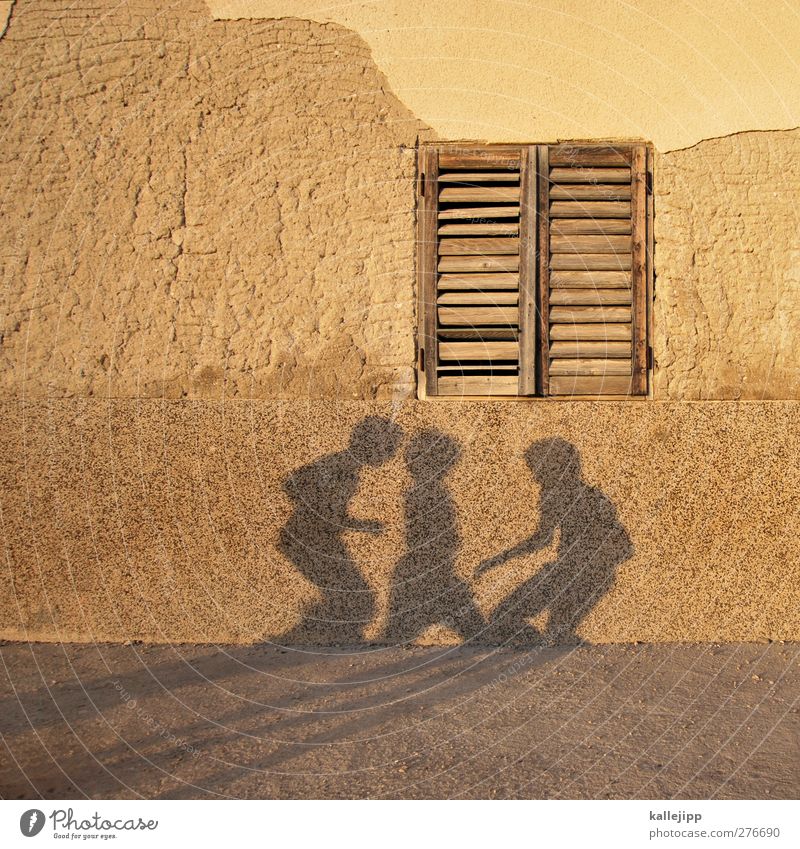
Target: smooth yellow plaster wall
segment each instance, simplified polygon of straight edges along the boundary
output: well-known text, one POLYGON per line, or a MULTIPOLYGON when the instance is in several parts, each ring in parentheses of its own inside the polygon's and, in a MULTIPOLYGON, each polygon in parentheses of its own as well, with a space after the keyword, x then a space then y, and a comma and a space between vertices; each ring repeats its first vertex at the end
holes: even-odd
POLYGON ((800 125, 800 10, 797 4, 767 1, 707 0, 703 3, 624 0, 383 0, 379 2, 330 3, 319 0, 206 0, 216 18, 298 18, 339 23, 358 32, 370 47, 374 60, 387 76, 393 92, 420 118, 444 138, 547 141, 563 138, 644 137, 663 151, 690 146, 703 139, 751 129, 786 129, 800 125))
POLYGON ((0 38, 5 33, 10 16, 13 4, 13 0, 3 0, 0 4, 0 38))

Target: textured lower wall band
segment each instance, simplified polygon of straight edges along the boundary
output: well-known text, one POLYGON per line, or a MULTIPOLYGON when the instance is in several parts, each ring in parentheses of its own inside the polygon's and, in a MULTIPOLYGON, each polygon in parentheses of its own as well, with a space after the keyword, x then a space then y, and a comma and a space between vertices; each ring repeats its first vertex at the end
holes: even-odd
POLYGON ((800 567, 797 548, 800 403, 502 403, 196 402, 73 400, 3 404, 2 514, 6 561, 0 598, 4 638, 244 642, 264 640, 324 643, 372 641, 591 642, 800 639, 800 567))

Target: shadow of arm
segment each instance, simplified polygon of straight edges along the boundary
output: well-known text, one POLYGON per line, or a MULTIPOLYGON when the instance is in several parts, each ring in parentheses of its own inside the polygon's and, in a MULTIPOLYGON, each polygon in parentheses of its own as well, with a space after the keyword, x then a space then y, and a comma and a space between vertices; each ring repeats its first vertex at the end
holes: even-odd
POLYGON ((479 576, 496 567, 518 557, 533 553, 547 547, 553 542, 554 528, 548 524, 539 528, 534 535, 501 553, 485 560, 479 564, 475 571, 475 575, 479 576))

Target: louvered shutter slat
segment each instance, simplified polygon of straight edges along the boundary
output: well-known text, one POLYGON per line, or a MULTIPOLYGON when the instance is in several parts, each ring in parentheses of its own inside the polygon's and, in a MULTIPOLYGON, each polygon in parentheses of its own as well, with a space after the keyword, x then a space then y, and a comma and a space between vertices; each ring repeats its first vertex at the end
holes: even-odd
POLYGON ((626 271, 596 271, 572 270, 557 270, 550 273, 550 285, 553 289, 561 287, 566 288, 595 288, 599 286, 606 288, 630 288, 630 274, 626 271))
POLYGON ((610 375, 631 375, 631 359, 559 359, 555 357, 551 359, 550 370, 551 377, 557 375, 601 376, 610 375))
POLYGON ((614 358, 631 358, 631 343, 627 341, 594 341, 551 341, 550 348, 550 353, 553 358, 571 358, 586 359, 607 357, 614 358))
POLYGON ((586 288, 580 289, 551 289, 550 300, 551 305, 574 305, 593 306, 616 305, 629 305, 631 301, 631 290, 627 288, 611 289, 586 288))
POLYGON ((517 271, 519 267, 519 255, 492 256, 482 255, 480 256, 448 256, 439 258, 438 271, 443 272, 504 272, 517 271))
POLYGON ((439 291, 445 291, 449 289, 463 289, 480 291, 485 290, 517 289, 519 284, 519 275, 515 273, 473 273, 469 274, 440 274, 438 280, 439 291))
MULTIPOLYGON (((551 325, 590 323, 629 323, 631 319, 631 307, 620 307, 602 306, 598 307, 578 306, 562 306, 552 305, 549 311, 551 325)), ((603 332, 601 328, 595 330, 598 334, 603 332)), ((551 328, 551 339, 553 337, 551 328)), ((630 333, 630 326, 627 332, 630 333)))
POLYGON ((439 227, 439 236, 458 235, 516 235, 520 232, 518 223, 512 222, 495 222, 493 223, 461 224, 444 224, 439 227))
POLYGON ((625 235, 630 234, 631 230, 630 220, 625 218, 615 219, 603 219, 597 220, 590 218, 578 219, 558 218, 551 221, 551 232, 554 236, 567 235, 614 235, 618 234, 625 235))
POLYGON ((540 277, 541 297, 546 306, 542 330, 548 340, 543 345, 543 386, 547 395, 625 395, 646 393, 646 167, 644 146, 599 147, 560 145, 550 147, 540 178, 540 205, 547 213, 540 277))
POLYGON ((563 200, 554 202, 550 205, 549 212, 550 218, 588 218, 593 219, 616 218, 623 218, 630 222, 631 204, 627 201, 592 201, 588 200, 574 201, 563 200))
POLYGON ((621 252, 630 252, 632 245, 631 236, 597 235, 564 235, 554 234, 551 229, 551 252, 556 253, 604 253, 617 254, 621 252))
POLYGON ((453 307, 439 307, 438 312, 438 319, 441 326, 462 326, 470 329, 484 325, 505 325, 518 328, 518 308, 514 306, 492 306, 488 307, 466 305, 453 307))
POLYGON ((511 254, 519 256, 519 239, 469 237, 460 239, 440 238, 439 245, 439 255, 470 255, 511 254))
POLYGON ((588 395, 592 396, 599 395, 614 395, 625 396, 630 394, 631 380, 630 375, 617 376, 606 373, 600 376, 553 376, 550 381, 551 395, 568 395, 573 396, 588 395))
POLYGON ((468 219, 505 218, 519 219, 519 210, 516 206, 460 207, 442 210, 438 214, 439 220, 468 219))
POLYGON ((554 323, 550 329, 550 340, 593 340, 602 341, 607 340, 626 341, 630 347, 631 333, 630 323, 614 323, 607 321, 599 323, 554 323))
POLYGON ((483 375, 474 376, 461 374, 457 376, 444 376, 440 378, 440 394, 461 396, 482 395, 516 396, 518 391, 518 377, 514 375, 510 376, 503 376, 502 374, 492 373, 491 377, 483 375))
POLYGON ((516 360, 518 356, 518 343, 505 341, 491 342, 440 342, 440 357, 441 361, 454 360, 516 360))
POLYGON ((519 335, 517 328, 510 328, 498 327, 494 328, 482 327, 473 329, 465 328, 454 328, 440 327, 438 330, 439 339, 443 341, 452 340, 499 341, 514 340, 518 339, 519 335))
POLYGON ((579 167, 563 168, 554 167, 551 171, 551 180, 555 182, 564 181, 572 184, 581 183, 619 183, 630 184, 630 168, 583 168, 579 167))
POLYGON ((631 256, 629 251, 625 253, 594 254, 577 252, 572 254, 552 254, 550 264, 551 270, 629 270, 631 266, 631 256))
POLYGON ((596 166, 612 167, 617 166, 630 166, 631 157, 629 148, 621 147, 593 145, 574 145, 564 144, 552 147, 549 158, 551 167, 566 166, 573 168, 588 168, 596 166))
POLYGON ((427 178, 427 191, 434 195, 437 221, 432 256, 426 256, 427 265, 433 269, 434 285, 423 307, 427 309, 433 338, 426 343, 435 353, 426 355, 426 386, 429 395, 504 395, 533 394, 534 347, 529 269, 525 267, 524 257, 535 250, 535 240, 525 228, 533 207, 525 198, 530 186, 527 168, 528 154, 525 148, 437 150, 436 185, 427 178), (522 366, 525 355, 531 362, 522 366))
POLYGON ((474 203, 519 203, 520 189, 516 186, 501 186, 490 184, 485 186, 477 185, 462 187, 443 188, 440 192, 439 199, 440 203, 463 203, 467 202, 474 203))
POLYGON ((472 173, 458 171, 440 174, 439 179, 440 184, 455 183, 462 185, 474 183, 476 185, 496 183, 512 183, 519 182, 519 173, 507 169, 501 172, 494 172, 484 171, 472 173))
POLYGON ((516 291, 476 291, 440 292, 437 301, 438 305, 501 305, 518 304, 520 294, 516 291))
POLYGON ((575 184, 563 185, 553 184, 550 193, 551 200, 572 201, 606 201, 629 200, 631 196, 631 190, 630 185, 614 184, 603 184, 589 185, 575 184))
POLYGON ((464 149, 452 150, 442 150, 439 155, 439 160, 442 171, 451 170, 467 171, 481 169, 479 170, 504 169, 512 172, 519 170, 520 162, 520 151, 519 147, 505 148, 484 148, 469 150, 464 149))

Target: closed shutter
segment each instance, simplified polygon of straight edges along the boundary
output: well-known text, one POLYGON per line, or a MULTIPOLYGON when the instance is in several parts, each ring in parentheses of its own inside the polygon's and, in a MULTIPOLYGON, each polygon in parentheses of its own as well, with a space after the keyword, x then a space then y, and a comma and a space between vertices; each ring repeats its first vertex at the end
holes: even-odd
POLYGON ((538 154, 538 197, 540 216, 539 296, 540 300, 540 388, 542 395, 641 395, 647 393, 647 339, 646 328, 647 266, 646 147, 642 145, 609 146, 541 145, 538 154))
POLYGON ((424 148, 420 157, 418 212, 418 280, 421 303, 420 354, 427 395, 532 395, 535 391, 535 270, 536 212, 535 147, 486 147, 480 148, 424 148))
POLYGON ((520 146, 422 147, 419 156, 418 215, 419 366, 427 396, 626 396, 647 395, 648 359, 647 339, 649 255, 652 236, 652 197, 647 193, 648 149, 644 144, 605 145, 561 144, 520 146))

